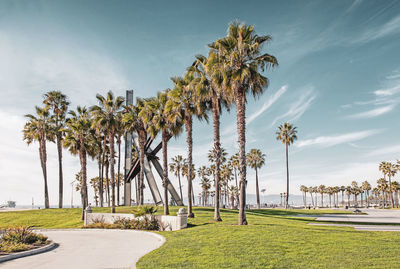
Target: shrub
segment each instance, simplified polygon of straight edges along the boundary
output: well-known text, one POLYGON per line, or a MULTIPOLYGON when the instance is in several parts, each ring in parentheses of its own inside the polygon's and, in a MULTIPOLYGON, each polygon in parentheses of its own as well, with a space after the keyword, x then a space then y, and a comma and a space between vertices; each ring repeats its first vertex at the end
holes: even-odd
POLYGON ((30 245, 23 243, 19 243, 7 241, 4 241, 0 242, 0 252, 4 252, 8 253, 24 251, 30 249, 31 247, 30 245))
POLYGON ((149 215, 153 215, 157 212, 158 208, 155 206, 148 206, 144 205, 146 206, 141 206, 134 209, 132 212, 135 216, 135 217, 139 217, 149 215))
POLYGON ((39 245, 47 243, 47 237, 41 234, 35 233, 32 229, 32 227, 28 226, 27 227, 21 226, 22 227, 10 228, 6 229, 2 231, 3 234, 1 240, 2 242, 20 244, 32 244, 39 245))

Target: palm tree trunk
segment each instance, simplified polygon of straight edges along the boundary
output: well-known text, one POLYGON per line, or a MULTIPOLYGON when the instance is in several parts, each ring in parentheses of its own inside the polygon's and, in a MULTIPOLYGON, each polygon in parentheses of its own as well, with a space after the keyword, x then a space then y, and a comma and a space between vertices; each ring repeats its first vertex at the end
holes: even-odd
POLYGON ((112 131, 109 133, 110 149, 110 174, 111 178, 112 196, 112 207, 111 212, 114 213, 115 213, 115 204, 116 206, 115 199, 115 172, 114 168, 115 164, 115 157, 114 138, 114 134, 112 131))
POLYGON ((189 219, 194 217, 194 213, 192 211, 192 199, 191 195, 192 189, 192 143, 192 117, 186 109, 185 114, 185 124, 187 135, 188 155, 188 215, 189 219))
POLYGON ((44 180, 44 196, 45 208, 49 208, 49 196, 48 192, 47 173, 47 165, 46 167, 47 158, 46 145, 46 141, 44 140, 39 140, 39 149, 41 164, 44 180))
POLYGON ((180 197, 182 202, 183 202, 183 198, 182 189, 181 182, 180 173, 181 173, 180 169, 177 170, 178 176, 179 185, 180 191, 180 197))
POLYGON ((235 182, 237 190, 237 195, 236 197, 238 205, 239 203, 239 190, 238 185, 237 174, 236 167, 234 167, 235 182))
POLYGON ((391 176, 387 177, 389 178, 389 191, 392 207, 393 209, 394 207, 394 203, 393 194, 392 187, 391 176))
POLYGON ((87 206, 88 206, 88 202, 87 183, 87 159, 86 152, 84 148, 83 142, 81 142, 80 159, 81 163, 82 181, 81 187, 82 199, 82 220, 84 220, 84 212, 87 206))
POLYGON ((288 144, 284 144, 286 145, 286 160, 287 176, 287 182, 286 199, 286 204, 285 206, 287 210, 289 203, 289 173, 288 156, 288 144))
POLYGON ((111 206, 110 201, 110 185, 109 181, 110 183, 109 174, 109 164, 107 161, 106 168, 106 181, 107 195, 106 197, 107 199, 106 198, 108 205, 109 208, 111 206))
POLYGON ((144 184, 144 166, 145 150, 146 136, 144 130, 141 130, 139 134, 139 154, 140 160, 139 158, 140 164, 140 170, 138 184, 139 201, 139 205, 143 205, 144 203, 144 190, 143 192, 144 184))
POLYGON ((162 131, 162 144, 163 164, 163 177, 164 197, 164 215, 169 215, 168 195, 168 187, 167 189, 168 183, 168 164, 167 145, 168 137, 166 132, 164 131, 162 131))
POLYGON ((117 182, 117 206, 120 206, 120 173, 121 175, 120 171, 121 153, 121 140, 120 135, 117 142, 118 144, 118 165, 117 182))
POLYGON ((100 207, 103 207, 103 192, 104 188, 103 184, 104 166, 104 156, 101 151, 99 154, 99 189, 99 197, 100 207))
POLYGON ((214 141, 215 159, 215 163, 214 176, 215 182, 216 198, 214 210, 214 221, 222 221, 220 214, 220 160, 221 156, 220 141, 220 117, 218 100, 214 99, 213 97, 212 104, 213 127, 214 129, 214 141))
POLYGON ((59 172, 59 208, 62 208, 63 206, 63 179, 62 160, 62 150, 61 139, 60 135, 57 135, 56 139, 57 139, 56 143, 57 143, 58 156, 59 172))
POLYGON ((258 174, 257 167, 255 168, 256 178, 256 192, 257 206, 259 210, 260 208, 260 204, 259 189, 258 178, 258 174))
POLYGON ((238 133, 239 155, 239 163, 240 185, 240 201, 238 221, 238 225, 247 225, 245 206, 246 208, 246 183, 247 185, 246 176, 246 156, 245 145, 246 141, 245 132, 246 125, 245 120, 245 92, 243 88, 236 88, 236 100, 237 123, 238 133))

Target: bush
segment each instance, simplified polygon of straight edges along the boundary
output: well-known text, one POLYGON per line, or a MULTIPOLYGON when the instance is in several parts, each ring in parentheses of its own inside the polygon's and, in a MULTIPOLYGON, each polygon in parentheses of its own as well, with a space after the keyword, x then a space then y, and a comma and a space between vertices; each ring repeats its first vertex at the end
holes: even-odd
POLYGON ((105 223, 105 221, 103 217, 97 219, 93 219, 93 223, 85 226, 85 228, 90 228, 107 229, 111 229, 116 228, 111 224, 105 223))
POLYGON ((20 244, 26 244, 31 245, 29 244, 41 245, 47 243, 47 237, 41 234, 35 233, 30 226, 25 227, 21 226, 22 227, 10 228, 6 229, 2 231, 3 234, 1 240, 2 242, 20 244))
POLYGON ((30 249, 32 246, 29 245, 24 243, 19 243, 6 241, 2 241, 1 243, 0 241, 0 252, 4 252, 8 253, 24 251, 30 249))
POLYGON ((131 219, 124 218, 116 220, 113 225, 115 228, 122 229, 128 229, 149 230, 159 230, 160 226, 158 221, 153 214, 149 217, 150 216, 146 215, 144 216, 139 218, 131 219))

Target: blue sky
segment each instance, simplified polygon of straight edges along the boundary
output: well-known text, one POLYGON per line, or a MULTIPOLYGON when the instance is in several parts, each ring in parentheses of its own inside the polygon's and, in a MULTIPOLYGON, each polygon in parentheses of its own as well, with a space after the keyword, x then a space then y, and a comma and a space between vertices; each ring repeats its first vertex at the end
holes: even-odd
MULTIPOLYGON (((267 161, 260 173, 260 186, 272 194, 285 191, 284 148, 275 138, 276 127, 284 121, 289 121, 298 127, 298 141, 290 148, 291 190, 299 194, 299 185, 347 185, 353 180, 368 180, 374 184, 379 177, 378 164, 381 160, 395 161, 400 152, 398 118, 400 94, 400 1, 284 1, 196 1, 2 1, 0 3, 0 151, 0 167, 3 183, 0 192, 0 200, 15 199, 20 204, 29 204, 33 196, 39 203, 42 199, 42 178, 36 145, 27 147, 22 140, 23 115, 31 112, 46 91, 54 89, 61 90, 69 96, 73 106, 95 104, 95 94, 112 90, 115 94, 124 95, 126 89, 133 89, 136 96, 147 97, 172 86, 170 77, 183 74, 197 53, 207 54, 207 44, 225 35, 229 22, 239 20, 254 25, 258 34, 270 34, 274 40, 263 50, 278 57, 279 67, 266 73, 271 83, 265 94, 256 100, 249 96, 247 110, 247 149, 260 148, 267 156, 267 161)), ((194 132, 194 157, 197 165, 206 164, 206 153, 212 146, 212 125, 196 121, 194 132)), ((236 141, 235 112, 234 107, 230 113, 224 112, 222 119, 222 144, 231 154, 237 150, 236 141)), ((50 203, 57 204, 57 157, 54 145, 49 145, 50 203)), ((73 180, 80 167, 77 158, 65 153, 66 185, 73 180)), ((176 154, 185 154, 185 136, 183 135, 170 143, 170 157, 176 154)), ((248 171, 248 193, 255 193, 254 172, 248 171)), ((96 176, 96 166, 91 163, 90 176, 96 176)), ((65 201, 69 202, 71 192, 68 186, 65 201)), ((196 183, 197 193, 201 188, 196 183)))

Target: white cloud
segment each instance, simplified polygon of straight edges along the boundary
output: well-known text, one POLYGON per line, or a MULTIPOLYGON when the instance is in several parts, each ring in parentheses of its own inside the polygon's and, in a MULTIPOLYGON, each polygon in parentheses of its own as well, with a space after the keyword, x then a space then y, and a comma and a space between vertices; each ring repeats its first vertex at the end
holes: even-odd
POLYGON ((359 38, 354 40, 353 43, 365 43, 371 41, 393 34, 400 32, 400 15, 398 15, 382 25, 377 27, 370 28, 362 34, 359 38))
POLYGON ((301 95, 301 96, 296 102, 292 103, 287 112, 275 118, 271 125, 272 126, 274 126, 276 122, 277 122, 282 119, 292 122, 300 118, 311 105, 314 100, 316 97, 316 95, 314 91, 314 87, 311 86, 306 92, 301 95))
POLYGON ((289 86, 285 85, 283 86, 271 96, 269 97, 260 109, 249 116, 246 123, 248 124, 255 120, 258 117, 264 112, 272 106, 287 90, 289 86))
POLYGON ((386 147, 380 148, 372 151, 368 153, 368 156, 386 155, 396 155, 393 157, 400 157, 400 146, 399 144, 397 145, 393 145, 386 147))
POLYGON ((386 89, 382 89, 375 91, 374 92, 375 95, 380 96, 391 96, 400 92, 400 85, 396 85, 396 86, 386 89))
POLYGON ((330 136, 320 136, 312 139, 302 140, 301 140, 294 144, 298 148, 315 145, 322 147, 329 147, 334 146, 340 144, 352 142, 360 140, 376 134, 381 132, 381 130, 367 130, 365 131, 355 132, 330 136))
POLYGON ((387 113, 391 111, 395 108, 395 105, 393 104, 391 105, 385 106, 377 108, 367 111, 363 112, 348 116, 348 118, 356 119, 369 118, 376 117, 387 113))

